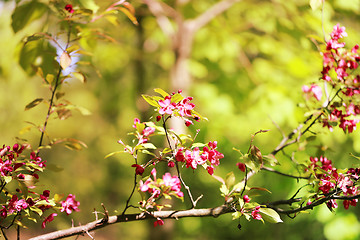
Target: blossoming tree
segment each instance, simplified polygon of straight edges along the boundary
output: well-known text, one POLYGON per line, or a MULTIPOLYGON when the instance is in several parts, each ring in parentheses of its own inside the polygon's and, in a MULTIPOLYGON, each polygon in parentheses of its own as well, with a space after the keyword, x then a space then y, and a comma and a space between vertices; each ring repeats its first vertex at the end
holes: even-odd
MULTIPOLYGON (((231 214, 232 219, 238 221, 238 228, 242 219, 274 223, 280 223, 285 215, 294 216, 323 204, 331 210, 338 208, 338 203, 342 203, 345 209, 356 206, 360 195, 358 184, 360 169, 355 167, 340 169, 336 168, 334 162, 324 155, 316 156, 308 156, 307 160, 295 166, 299 173, 295 176, 281 171, 281 167, 274 168, 278 165, 277 154, 289 146, 299 142, 301 138, 313 136, 313 128, 317 125, 331 132, 337 126, 347 134, 355 132, 359 120, 360 108, 360 77, 357 71, 360 60, 358 52, 359 46, 355 45, 350 50, 346 48, 344 39, 347 35, 344 27, 337 23, 327 39, 314 41, 323 58, 323 67, 319 81, 315 81, 310 86, 304 85, 302 89, 308 110, 305 120, 285 137, 270 153, 261 152, 261 147, 254 144, 255 138, 268 131, 260 129, 249 138, 249 146, 247 152, 234 149, 240 160, 233 162, 234 171, 243 172, 243 179, 236 179, 234 173, 230 172, 225 176, 218 175, 217 171, 226 157, 218 146, 217 138, 207 142, 197 141, 198 129, 194 136, 176 132, 169 127, 169 120, 176 118, 181 119, 186 127, 196 126, 198 122, 207 120, 196 107, 196 98, 184 96, 180 89, 170 93, 159 88, 154 89, 156 95, 142 95, 144 101, 153 108, 154 113, 149 120, 134 118, 131 135, 133 139, 131 143, 118 139, 120 151, 109 153, 106 157, 128 154, 133 159, 128 165, 128 170, 133 172, 133 185, 127 189, 130 194, 120 215, 110 216, 105 206, 102 218, 82 225, 37 236, 31 239, 57 239, 86 233, 92 239, 90 231, 109 226, 114 223, 152 219, 154 227, 164 225, 164 219, 176 219, 186 217, 217 217, 224 214, 231 214), (291 198, 270 202, 258 202, 252 190, 269 191, 261 186, 252 186, 247 182, 250 178, 265 171, 306 181, 291 198), (202 200, 202 195, 195 197, 191 191, 191 182, 185 182, 183 176, 192 171, 196 174, 201 171, 205 171, 208 177, 219 181, 219 192, 223 200, 223 204, 209 208, 198 208, 197 203, 202 200), (191 205, 176 209, 172 208, 173 198, 181 201, 188 200, 191 205), (164 147, 156 146, 152 141, 154 137, 163 139, 164 147), (134 195, 136 191, 142 200, 136 202, 134 195), (128 213, 129 208, 136 209, 137 213, 128 213)), ((94 14, 91 10, 68 4, 53 9, 65 26, 66 37, 65 44, 49 33, 36 33, 26 38, 23 50, 30 44, 40 40, 50 43, 58 49, 58 56, 53 60, 55 68, 51 70, 37 66, 36 71, 50 91, 50 100, 38 98, 26 105, 26 111, 44 102, 48 104, 47 115, 43 124, 39 126, 40 140, 37 147, 26 142, 3 146, 0 150, 0 205, 0 227, 2 235, 7 239, 6 231, 13 227, 17 229, 18 239, 25 219, 35 221, 40 218, 43 229, 59 214, 64 212, 68 215, 80 210, 80 202, 76 200, 75 193, 68 194, 66 198, 61 194, 54 194, 48 189, 38 192, 39 173, 46 171, 47 163, 40 155, 42 149, 49 148, 55 144, 62 142, 75 149, 87 146, 82 142, 73 138, 50 140, 48 144, 44 144, 44 138, 47 134, 47 126, 50 116, 57 114, 58 119, 65 119, 69 117, 73 108, 85 113, 84 109, 77 107, 62 99, 64 93, 58 90, 71 76, 85 82, 85 74, 71 69, 71 65, 78 54, 85 54, 78 44, 82 36, 81 25, 121 12, 125 13, 133 23, 137 24, 133 7, 130 3, 123 0, 114 3, 99 14, 94 14)), ((21 21, 21 15, 28 7, 37 8, 45 7, 40 3, 33 1, 16 7, 14 11, 14 32, 19 30, 27 24, 21 21)), ((311 1, 312 5, 320 6, 323 1, 311 1)), ((223 1, 233 5, 235 1, 223 1)))

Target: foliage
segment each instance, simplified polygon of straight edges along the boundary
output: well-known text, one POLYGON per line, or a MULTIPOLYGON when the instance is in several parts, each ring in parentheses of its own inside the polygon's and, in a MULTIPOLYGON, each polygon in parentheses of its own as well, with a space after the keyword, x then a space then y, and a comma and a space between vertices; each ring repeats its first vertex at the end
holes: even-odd
MULTIPOLYGON (((90 149, 77 154, 79 161, 66 161, 60 164, 76 175, 82 172, 94 185, 82 180, 75 181, 83 200, 88 198, 89 185, 99 187, 90 194, 101 198, 96 202, 82 202, 82 209, 87 209, 100 202, 122 210, 119 219, 131 218, 130 208, 141 216, 154 219, 154 226, 166 224, 166 220, 177 214, 166 215, 168 208, 176 209, 180 216, 200 216, 196 211, 209 204, 218 210, 208 216, 230 213, 239 226, 253 236, 251 228, 240 219, 252 219, 276 223, 284 221, 285 214, 292 217, 324 204, 332 211, 340 200, 346 209, 356 205, 358 197, 357 183, 359 171, 355 163, 351 166, 336 146, 346 139, 356 146, 356 136, 344 137, 356 130, 360 111, 358 105, 358 45, 349 50, 345 48, 345 27, 331 23, 331 16, 339 16, 332 10, 338 7, 340 15, 353 9, 337 1, 309 1, 291 3, 283 1, 268 3, 234 2, 232 7, 196 33, 191 56, 187 56, 191 75, 195 78, 192 89, 194 97, 183 97, 181 91, 169 93, 157 87, 169 88, 167 72, 180 61, 175 39, 172 51, 166 48, 176 35, 167 34, 172 25, 185 26, 179 19, 186 18, 189 24, 201 10, 212 10, 210 2, 202 1, 171 6, 172 2, 165 1, 159 7, 173 10, 162 16, 151 7, 158 1, 144 1, 154 17, 141 5, 135 5, 137 16, 132 5, 124 1, 97 3, 93 1, 62 2, 17 1, 11 17, 13 32, 24 37, 18 48, 19 64, 26 75, 23 79, 41 79, 47 92, 37 89, 25 106, 26 113, 38 121, 36 110, 46 112, 45 120, 38 123, 31 119, 21 131, 22 136, 13 147, 3 146, 1 153, 3 167, 1 173, 2 231, 13 226, 24 226, 25 218, 35 221, 34 215, 42 218, 43 226, 54 219, 59 211, 70 213, 78 210, 79 203, 71 193, 63 202, 59 194, 50 199, 50 190, 39 190, 39 182, 34 192, 28 188, 44 169, 59 171, 63 167, 41 160, 75 158, 56 146, 59 142, 74 150, 90 149), (117 135, 113 129, 127 129, 126 125, 132 124, 128 116, 134 115, 135 102, 140 109, 150 111, 145 102, 155 109, 155 116, 144 122, 136 118, 133 123, 133 132, 117 141, 124 147, 120 151, 109 153, 116 147, 110 143, 117 135), (83 136, 86 143, 70 135, 86 128, 88 120, 72 121, 69 116, 76 115, 75 110, 86 117, 95 112, 94 123, 83 136), (298 180, 297 184, 287 180, 281 181, 281 187, 263 178, 267 173, 298 180), (175 118, 181 119, 191 134, 181 133, 169 123, 175 118), (85 95, 76 85, 76 80, 94 87, 94 96, 85 95), (320 38, 322 25, 335 25, 329 37, 320 38), (260 129, 281 128, 290 133, 280 139, 271 131, 260 129), (134 101, 134 97, 155 87, 156 96, 142 95, 143 99, 134 101), (38 141, 31 130, 38 130, 40 135, 38 147, 32 150, 29 143, 38 141), (182 212, 180 203, 168 200, 177 197, 192 209, 182 212), (293 102, 299 102, 301 85, 306 102, 295 109, 293 102), (85 104, 91 111, 74 103, 86 96, 85 104), (214 185, 219 186, 220 199, 211 194, 214 185), (207 119, 194 110, 195 105, 211 119, 204 124, 207 119), (320 58, 313 54, 317 48, 324 62, 321 74, 320 58), (28 29, 39 27, 33 24, 40 23, 42 29, 28 33, 28 29), (165 24, 169 16, 176 16, 166 29, 165 24), (264 121, 264 113, 271 114, 272 121, 264 121), (45 209, 52 209, 53 213, 44 218, 45 209), (99 158, 107 154, 106 161, 99 165, 99 158), (119 186, 129 186, 133 185, 118 193, 119 186), (100 127, 111 126, 104 132, 100 133, 100 127), (156 19, 164 35, 155 27, 156 19), (121 74, 119 81, 111 79, 121 74), (29 134, 31 139, 23 139, 25 134, 29 134), (238 152, 241 160, 235 163, 238 152), (129 174, 130 165, 135 173, 129 174), (321 75, 320 83, 314 80, 321 75), (138 197, 133 194, 136 190, 140 193, 138 197), (126 17, 133 26, 127 25, 126 17), (65 126, 62 120, 71 123, 65 126), (98 167, 91 167, 90 161, 98 167), (284 184, 290 193, 286 194, 284 184), (329 144, 333 152, 327 150, 329 144)), ((112 222, 108 211, 103 204, 105 218, 96 222, 96 227, 112 222)), ((41 173, 39 178, 43 184, 47 181, 45 174, 41 173)), ((356 33, 349 31, 350 42, 356 33)), ((67 186, 74 184, 65 177, 67 186)), ((142 112, 140 119, 150 114, 142 112)), ((228 230, 228 236, 235 236, 228 230)))

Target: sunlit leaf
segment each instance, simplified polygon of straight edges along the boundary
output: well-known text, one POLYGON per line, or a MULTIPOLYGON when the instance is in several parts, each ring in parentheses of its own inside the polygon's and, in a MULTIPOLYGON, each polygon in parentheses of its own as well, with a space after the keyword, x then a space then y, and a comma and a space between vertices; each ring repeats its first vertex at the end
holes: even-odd
POLYGON ((12 180, 12 176, 5 176, 3 177, 6 183, 10 183, 12 180))
POLYGON ((66 52, 70 54, 71 53, 79 49, 80 47, 79 46, 75 44, 76 45, 73 45, 67 48, 66 51, 66 52))
POLYGON ((263 219, 268 222, 271 223, 279 223, 284 222, 281 219, 279 214, 274 210, 270 208, 260 208, 259 210, 263 219))
POLYGON ((121 153, 127 153, 124 151, 115 151, 117 152, 112 152, 106 155, 104 158, 108 158, 114 155, 121 153))
POLYGON ((226 187, 229 189, 231 189, 235 183, 236 179, 235 178, 235 174, 232 172, 231 172, 227 174, 225 180, 226 187))
POLYGON ((94 0, 80 0, 80 2, 85 8, 89 9, 93 12, 96 13, 98 11, 99 7, 95 2, 94 0))
POLYGON ((64 71, 67 67, 69 67, 72 61, 70 56, 65 50, 60 57, 60 64, 64 71))
POLYGON ((129 10, 128 8, 120 7, 119 6, 119 10, 125 14, 132 22, 134 25, 138 25, 138 22, 134 14, 130 11, 129 10))
POLYGON ((156 107, 160 107, 160 104, 159 106, 157 99, 156 101, 155 97, 147 95, 142 95, 143 99, 147 102, 152 106, 156 107))
POLYGON ((79 80, 83 83, 86 83, 86 78, 84 74, 80 72, 74 72, 72 73, 75 78, 79 80))
POLYGON ((316 10, 323 4, 321 3, 325 0, 310 0, 310 6, 314 12, 316 10))
POLYGON ((55 78, 53 74, 47 74, 45 80, 46 78, 46 81, 50 84, 53 82, 54 78, 55 78))
POLYGON ((229 194, 229 190, 226 186, 226 185, 223 184, 220 188, 220 192, 224 195, 225 195, 225 196, 229 194))
POLYGON ((12 22, 11 24, 12 28, 15 33, 19 31, 29 24, 33 22, 35 20, 43 16, 46 11, 48 8, 46 4, 36 1, 31 1, 24 4, 17 6, 14 11, 11 17, 12 18, 12 22))
POLYGON ((161 96, 165 98, 167 96, 169 96, 169 94, 162 89, 161 88, 157 88, 153 90, 155 91, 155 92, 160 94, 161 96))
POLYGON ((38 98, 34 100, 33 101, 26 105, 25 110, 28 110, 36 106, 42 102, 43 100, 43 98, 38 98))

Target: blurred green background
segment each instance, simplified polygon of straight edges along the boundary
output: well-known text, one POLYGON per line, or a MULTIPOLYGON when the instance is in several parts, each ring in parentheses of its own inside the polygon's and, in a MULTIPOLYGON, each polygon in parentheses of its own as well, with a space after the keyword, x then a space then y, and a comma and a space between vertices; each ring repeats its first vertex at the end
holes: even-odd
MULTIPOLYGON (((297 104, 304 102, 300 86, 318 81, 322 67, 322 58, 308 35, 316 35, 323 38, 320 9, 312 11, 308 0, 288 1, 284 0, 262 1, 243 0, 235 4, 196 33, 193 47, 188 64, 192 78, 188 94, 193 97, 197 110, 210 120, 190 127, 189 132, 193 134, 200 127, 199 141, 218 141, 218 148, 225 156, 215 174, 224 177, 228 171, 234 171, 238 181, 244 176, 235 166, 240 154, 231 149, 235 147, 243 152, 247 151, 252 134, 261 129, 270 129, 269 133, 259 134, 254 142, 264 154, 271 152, 281 140, 282 136, 276 124, 287 134, 304 119, 304 109, 297 104)), ((113 37, 116 42, 102 40, 95 38, 81 42, 81 47, 94 54, 84 59, 92 61, 90 66, 79 66, 87 76, 87 83, 83 84, 76 80, 70 80, 61 87, 66 93, 65 98, 74 104, 87 108, 93 114, 84 116, 74 110, 73 116, 65 121, 54 119, 49 122, 48 131, 51 138, 71 137, 84 141, 89 147, 80 151, 71 151, 59 145, 42 152, 42 158, 65 169, 59 172, 48 172, 41 175, 43 188, 50 188, 52 193, 73 193, 80 202, 81 212, 71 215, 76 225, 95 220, 94 207, 100 212, 102 202, 111 214, 121 213, 131 189, 133 173, 131 158, 125 154, 103 159, 108 153, 122 149, 117 140, 130 141, 128 134, 136 116, 145 122, 151 115, 152 111, 141 98, 141 94, 153 94, 153 89, 159 87, 171 92, 170 73, 175 59, 170 40, 160 29, 154 17, 141 1, 132 1, 140 26, 134 26, 123 13, 117 16, 118 25, 102 19, 90 26, 113 37)), ((237 229, 238 221, 231 221, 231 215, 225 215, 218 218, 194 218, 175 220, 166 220, 164 226, 153 228, 153 221, 116 224, 94 232, 95 239, 291 239, 360 239, 359 207, 353 207, 348 211, 344 211, 341 202, 338 209, 333 214, 324 206, 292 219, 282 215, 283 224, 263 224, 257 221, 241 220, 242 230, 237 229)), ((60 24, 46 14, 15 34, 11 27, 11 15, 17 1, 1 1, 0 16, 0 124, 1 128, 0 143, 10 145, 16 141, 15 137, 26 138, 34 147, 38 144, 40 133, 33 129, 26 133, 27 121, 42 124, 46 116, 46 105, 42 104, 31 110, 23 111, 26 105, 37 97, 50 98, 50 92, 36 75, 29 75, 19 64, 22 38, 40 31, 56 32, 60 24)), ((348 135, 337 129, 333 133, 325 132, 303 152, 298 152, 298 145, 286 150, 287 155, 294 151, 298 162, 308 160, 308 154, 314 154, 317 150, 316 146, 324 144, 328 148, 326 154, 338 168, 356 166, 357 161, 348 154, 360 155, 360 137, 358 132, 348 135)), ((348 35, 345 42, 349 48, 360 41, 360 0, 324 2, 324 29, 327 35, 338 22, 345 27, 348 35)), ((219 190, 220 184, 201 168, 195 173, 186 168, 183 173, 195 196, 205 194, 198 207, 213 207, 223 203, 219 190)), ((265 193, 257 202, 290 198, 302 184, 290 179, 264 172, 251 179, 249 185, 268 188, 273 194, 265 193)), ((214 0, 172 1, 163 1, 176 8, 184 18, 194 18, 219 1, 214 0)), ((37 225, 23 232, 23 236, 33 236, 40 233, 71 227, 71 218, 58 218, 44 230, 37 225)), ((288 156, 277 154, 282 171, 296 173, 288 156)), ((97 0, 96 4, 103 10, 113 2, 97 0)), ((71 1, 74 6, 87 6, 93 1, 71 1)), ((71 2, 55 1, 61 6, 71 2)), ((187 208, 184 204, 178 203, 177 208, 187 208)), ((133 203, 139 200, 136 194, 133 203)))

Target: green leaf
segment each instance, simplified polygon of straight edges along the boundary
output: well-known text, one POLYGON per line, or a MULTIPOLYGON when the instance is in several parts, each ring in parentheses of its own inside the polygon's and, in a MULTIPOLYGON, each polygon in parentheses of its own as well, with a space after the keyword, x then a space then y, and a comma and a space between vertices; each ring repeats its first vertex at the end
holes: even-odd
POLYGON ((182 94, 177 93, 175 94, 171 97, 171 102, 175 102, 175 103, 179 102, 185 98, 181 95, 182 94))
POLYGON ((85 8, 89 9, 93 12, 96 13, 98 11, 99 7, 95 2, 94 0, 80 0, 80 2, 85 8))
POLYGON ((39 18, 44 15, 44 14, 48 8, 47 5, 34 0, 34 1, 29 2, 16 7, 11 17, 12 21, 11 25, 14 32, 16 33, 35 20, 39 18))
POLYGON ((156 91, 154 92, 161 94, 159 95, 163 95, 161 96, 165 98, 165 97, 170 95, 162 89, 161 88, 157 88, 153 90, 156 91))
POLYGON ((43 214, 43 211, 37 207, 33 206, 31 206, 30 209, 32 212, 36 213, 40 216, 44 215, 43 214))
POLYGON ((115 151, 117 152, 112 152, 108 154, 104 157, 105 159, 117 154, 122 153, 127 153, 124 151, 115 151))
POLYGON ((231 172, 227 174, 225 179, 225 183, 227 188, 230 189, 234 186, 235 182, 236 181, 235 176, 233 172, 231 172))
POLYGON ((157 99, 156 101, 155 97, 147 95, 142 95, 143 99, 147 102, 152 106, 156 107, 160 107, 160 104, 159 106, 157 99))
POLYGON ((281 219, 279 214, 274 210, 270 208, 260 208, 259 210, 263 219, 268 222, 271 223, 279 223, 284 222, 281 219))
POLYGON ((79 80, 83 83, 86 83, 87 80, 84 74, 80 72, 73 72, 72 74, 75 78, 79 80))
POLYGON ((323 4, 321 3, 325 0, 310 0, 310 6, 314 12, 316 10, 323 4))
POLYGON ((126 7, 119 7, 119 10, 125 14, 132 22, 134 25, 138 25, 138 22, 135 16, 134 11, 132 11, 132 8, 129 8, 128 5, 123 5, 126 7))
POLYGON ((80 47, 79 46, 75 44, 76 45, 73 45, 67 48, 66 51, 67 52, 70 54, 71 53, 79 49, 80 47))
POLYGON ((10 183, 12 180, 12 176, 4 176, 4 179, 6 183, 10 183))
POLYGON ((53 74, 47 74, 45 80, 46 78, 46 81, 50 84, 53 82, 54 78, 55 78, 53 74))
POLYGON ((235 220, 240 218, 243 214, 240 212, 237 211, 233 213, 232 216, 232 220, 235 220))
POLYGON ((263 158, 265 164, 268 164, 272 166, 279 165, 280 165, 280 164, 277 159, 276 159, 274 155, 270 154, 266 155, 264 155, 263 158))
POLYGON ((225 196, 229 194, 229 190, 226 185, 223 184, 220 188, 220 192, 225 196))
POLYGON ((43 100, 43 98, 38 98, 34 100, 33 101, 26 105, 25 110, 28 110, 36 106, 42 102, 43 100))
POLYGON ((142 146, 142 147, 146 149, 157 149, 155 145, 151 143, 144 143, 140 145, 142 146))
POLYGON ((195 143, 191 145, 191 148, 200 147, 198 148, 203 147, 207 144, 201 143, 195 143))

